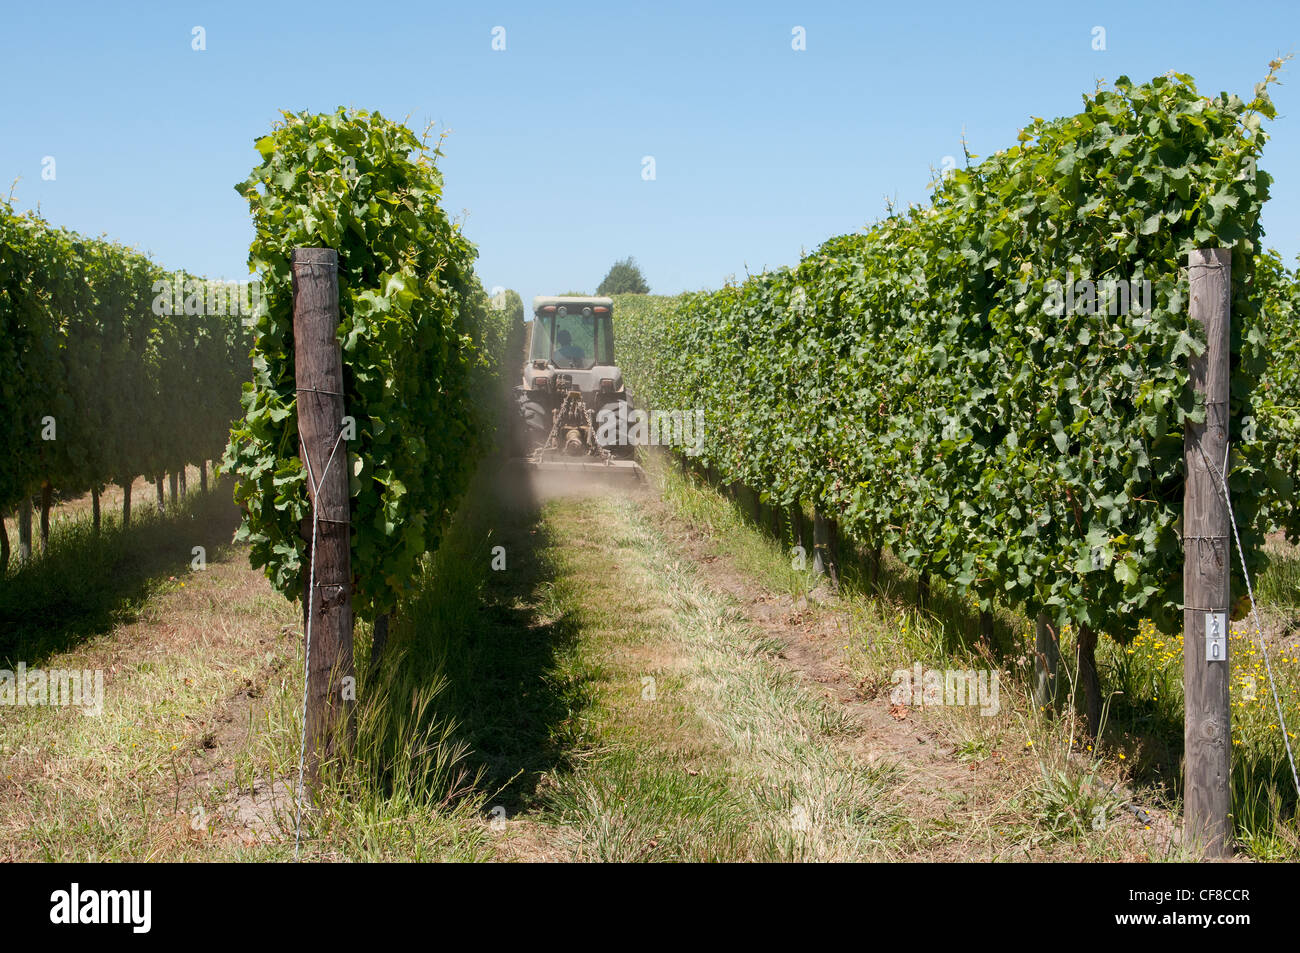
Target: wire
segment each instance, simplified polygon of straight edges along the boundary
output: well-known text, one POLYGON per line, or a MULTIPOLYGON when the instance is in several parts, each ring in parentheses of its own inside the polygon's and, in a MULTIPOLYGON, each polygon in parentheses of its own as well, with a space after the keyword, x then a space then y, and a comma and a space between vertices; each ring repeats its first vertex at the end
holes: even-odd
POLYGON ((1261 652, 1264 658, 1271 692, 1275 705, 1285 748, 1298 796, 1300 796, 1300 776, 1297 772, 1296 764, 1275 681, 1272 667, 1260 624, 1249 572, 1247 568, 1235 518, 1226 481, 1226 474, 1228 455, 1228 447, 1225 442, 1224 466, 1222 470, 1216 469, 1198 443, 1198 449, 1211 474, 1219 478, 1221 492, 1227 508, 1251 606, 1252 615, 1261 652))

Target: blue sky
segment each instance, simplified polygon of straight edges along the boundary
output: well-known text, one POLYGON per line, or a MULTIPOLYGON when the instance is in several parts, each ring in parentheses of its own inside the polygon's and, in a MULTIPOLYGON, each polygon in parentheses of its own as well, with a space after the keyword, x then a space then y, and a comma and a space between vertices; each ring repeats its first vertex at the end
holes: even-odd
MULTIPOLYGON (((1125 74, 1140 81, 1171 69, 1194 74, 1201 92, 1250 94, 1272 57, 1300 49, 1300 3, 969 3, 655 3, 626 6, 608 3, 232 3, 28 3, 7 8, 0 47, 0 179, 23 209, 37 205, 56 224, 136 245, 164 265, 228 279, 244 277, 251 230, 246 206, 232 188, 256 162, 252 144, 284 109, 330 110, 341 104, 376 109, 421 131, 430 120, 451 131, 445 144, 446 205, 479 248, 483 285, 515 287, 525 296, 594 289, 613 260, 634 254, 656 293, 717 286, 727 277, 791 262, 830 236, 857 230, 882 215, 886 201, 924 201, 932 168, 961 153, 961 134, 978 156, 1009 145, 1029 117, 1071 114, 1098 80, 1125 74), (206 51, 191 49, 192 27, 206 31, 206 51), (793 27, 806 30, 806 51, 791 49, 793 27), (55 157, 56 179, 41 179, 44 156, 55 157), (656 179, 642 179, 642 157, 654 156, 656 179), (1106 50, 1092 50, 1094 26, 1105 28, 1106 50), (491 49, 496 26, 505 27, 505 51, 491 49)), ((1292 260, 1299 254, 1300 62, 1292 62, 1273 92, 1279 110, 1263 165, 1278 178, 1265 214, 1266 241, 1292 260)))

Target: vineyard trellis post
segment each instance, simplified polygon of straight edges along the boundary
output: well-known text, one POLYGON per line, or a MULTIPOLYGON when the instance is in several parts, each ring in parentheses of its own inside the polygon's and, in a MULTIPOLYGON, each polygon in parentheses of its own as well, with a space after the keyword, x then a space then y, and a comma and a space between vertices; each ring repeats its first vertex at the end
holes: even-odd
POLYGON ((815 506, 813 523, 814 569, 818 575, 827 575, 832 591, 839 588, 838 541, 838 523, 829 517, 819 506, 815 506))
POLYGON ((789 520, 792 536, 792 546, 806 553, 811 541, 808 534, 807 521, 802 501, 796 500, 789 506, 789 520))
POLYGON ((1043 611, 1036 616, 1035 631, 1035 655, 1034 700, 1041 709, 1055 705, 1057 698, 1060 657, 1058 624, 1043 611))
POLYGON ((350 729, 353 693, 344 689, 355 684, 351 595, 349 467, 346 446, 342 440, 345 409, 341 350, 337 335, 339 323, 337 252, 328 248, 297 248, 292 257, 294 353, 300 449, 314 515, 305 522, 303 534, 309 547, 304 572, 304 638, 310 625, 305 692, 305 741, 308 775, 316 778, 322 758, 334 756, 343 729, 350 729))
POLYGON ((19 540, 19 557, 21 561, 25 562, 31 559, 32 553, 32 507, 30 495, 25 493, 19 503, 18 514, 19 540))
POLYGON ((1189 316, 1205 328, 1207 347, 1202 354, 1189 357, 1190 380, 1194 391, 1204 399, 1205 421, 1185 424, 1185 487, 1183 525, 1184 561, 1184 645, 1185 758, 1184 843, 1212 858, 1231 854, 1230 820, 1231 732, 1229 697, 1229 515, 1214 469, 1226 472, 1229 428, 1231 253, 1226 247, 1192 250, 1188 259, 1189 316))

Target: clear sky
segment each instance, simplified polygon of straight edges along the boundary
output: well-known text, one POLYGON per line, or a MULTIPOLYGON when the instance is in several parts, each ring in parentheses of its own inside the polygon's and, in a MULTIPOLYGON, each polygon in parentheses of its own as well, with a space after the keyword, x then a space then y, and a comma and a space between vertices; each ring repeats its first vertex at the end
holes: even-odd
MULTIPOLYGON (((252 145, 283 109, 331 110, 341 104, 376 109, 421 131, 430 120, 451 131, 445 145, 446 206, 480 249, 479 274, 485 286, 512 286, 525 296, 593 290, 613 260, 633 254, 658 294, 717 286, 729 276, 792 262, 831 235, 854 231, 882 215, 886 201, 924 201, 932 169, 961 154, 961 135, 977 156, 1011 145, 1029 117, 1071 114, 1098 81, 1126 74, 1138 82, 1172 69, 1193 74, 1202 92, 1249 95, 1271 58, 1300 49, 1299 2, 929 2, 543 3, 219 2, 118 3, 41 1, 6 5, 0 30, 0 178, 22 208, 38 205, 51 222, 138 246, 169 268, 184 267, 214 278, 244 278, 251 230, 246 206, 233 189, 257 160, 252 145), (807 49, 792 50, 793 28, 803 27, 807 49), (41 178, 45 156, 55 157, 55 180, 41 178), (204 28, 206 50, 192 50, 195 26, 204 28), (493 28, 504 27, 505 50, 493 50, 493 28), (644 156, 654 156, 655 179, 642 178, 644 156), (1105 29, 1105 50, 1092 49, 1097 26, 1105 29)), ((1265 214, 1266 241, 1292 262, 1300 251, 1300 62, 1292 62, 1273 92, 1280 113, 1262 164, 1278 179, 1265 214)))

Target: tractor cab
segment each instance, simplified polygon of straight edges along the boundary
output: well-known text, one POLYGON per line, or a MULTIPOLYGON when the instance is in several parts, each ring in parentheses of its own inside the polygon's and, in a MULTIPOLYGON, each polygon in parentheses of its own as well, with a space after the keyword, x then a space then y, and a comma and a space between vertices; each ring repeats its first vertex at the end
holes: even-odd
POLYGON ((588 370, 598 364, 610 366, 613 362, 612 300, 607 298, 580 299, 576 298, 538 298, 535 302, 535 314, 530 345, 530 360, 545 361, 557 368, 588 370))
POLYGON ((524 390, 563 395, 572 389, 581 392, 585 402, 595 409, 623 393, 622 375, 614 361, 612 314, 614 301, 607 297, 540 296, 534 299, 534 318, 530 325, 529 357, 523 375, 524 390))

